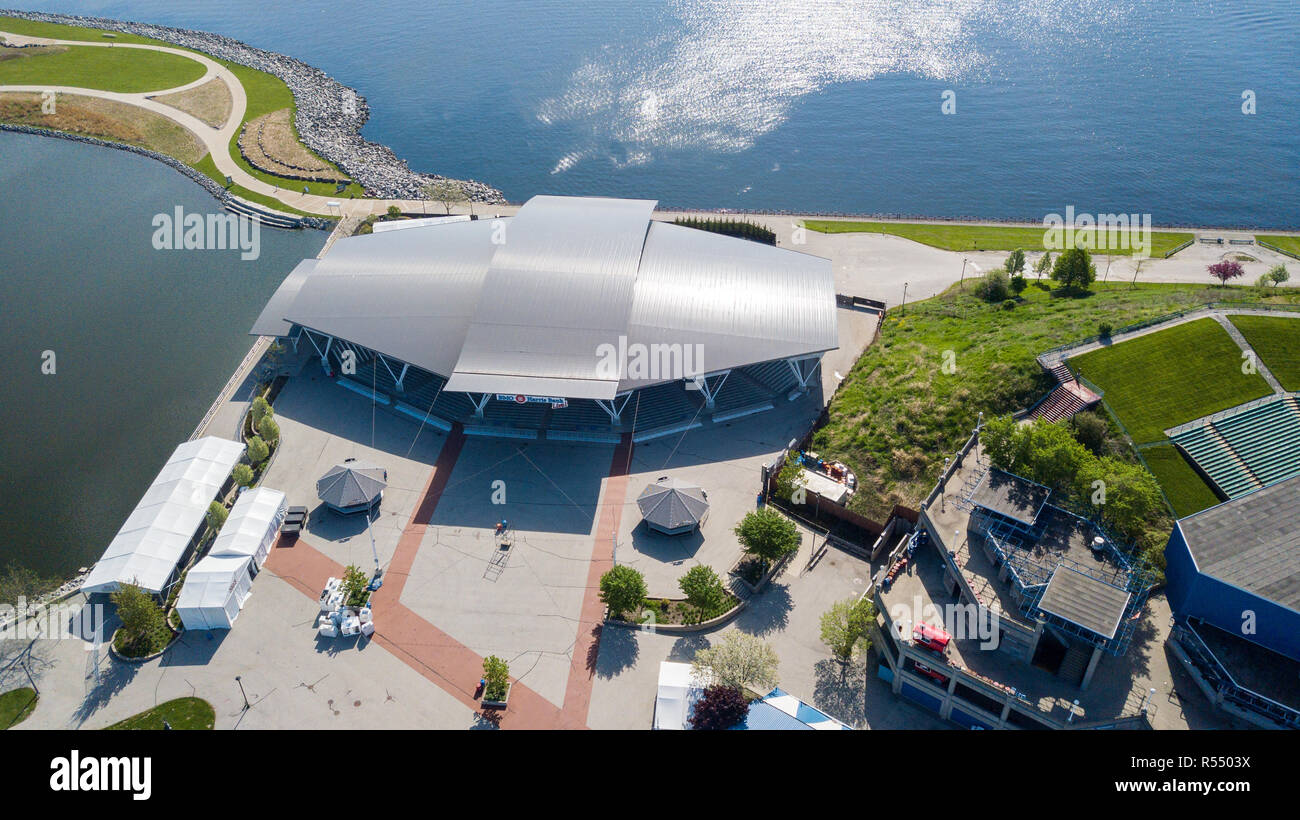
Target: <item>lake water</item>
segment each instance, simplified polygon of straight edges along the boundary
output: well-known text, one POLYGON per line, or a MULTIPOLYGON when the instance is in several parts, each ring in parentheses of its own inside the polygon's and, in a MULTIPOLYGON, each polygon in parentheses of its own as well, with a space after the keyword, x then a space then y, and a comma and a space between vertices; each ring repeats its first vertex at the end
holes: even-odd
MULTIPOLYGON (((538 193, 643 196, 686 207, 1023 218, 1064 211, 1149 213, 1162 224, 1300 226, 1300 14, 1294 1, 1127 0, 1084 7, 1062 0, 758 0, 723 2, 591 0, 393 0, 378 7, 334 0, 299 2, 165 0, 34 2, 29 7, 212 30, 305 60, 364 93, 373 108, 365 136, 389 145, 417 169, 483 179, 518 201, 538 193), (1241 112, 1246 90, 1255 94, 1257 114, 1241 112), (944 91, 954 92, 955 114, 941 113, 944 91)), ((171 169, 140 157, 56 140, 0 134, 0 229, 6 378, 0 410, 4 534, 0 557, 62 574, 96 559, 174 445, 186 438, 249 345, 246 329, 285 273, 324 242, 324 233, 263 231, 260 260, 240 263, 236 253, 153 251, 150 222, 155 213, 214 210, 210 196, 171 169), (57 352, 57 374, 40 375, 43 350, 57 352)))
POLYGON ((416 169, 484 179, 518 202, 536 193, 646 196, 673 206, 1038 219, 1048 212, 1151 213, 1155 223, 1300 227, 1300 8, 1293 0, 1123 0, 1091 4, 1054 0, 397 0, 371 6, 336 0, 278 3, 250 0, 134 0, 126 2, 32 2, 31 7, 212 30, 303 59, 364 93, 373 108, 365 136, 389 145, 416 169), (1244 91, 1254 92, 1257 114, 1242 114, 1244 91), (941 96, 955 94, 955 114, 941 114, 941 96))
POLYGON ((260 259, 243 261, 238 250, 154 250, 152 219, 158 214, 218 212, 216 201, 191 181, 157 161, 122 152, 55 139, 0 132, 0 298, 4 329, 0 336, 0 360, 5 363, 0 402, 0 499, 0 566, 12 560, 49 574, 65 575, 97 559, 176 445, 187 439, 253 341, 246 331, 292 265, 317 253, 328 235, 323 232, 260 230, 260 259), (54 374, 42 374, 43 352, 54 351, 54 374))

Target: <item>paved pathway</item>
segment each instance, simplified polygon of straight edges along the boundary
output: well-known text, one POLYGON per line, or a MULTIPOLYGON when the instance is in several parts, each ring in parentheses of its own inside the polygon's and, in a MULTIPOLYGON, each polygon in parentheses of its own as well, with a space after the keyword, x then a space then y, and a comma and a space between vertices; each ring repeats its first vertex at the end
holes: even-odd
POLYGON ((206 70, 203 76, 191 83, 142 93, 123 93, 68 86, 33 85, 0 85, 0 92, 41 92, 48 91, 102 98, 140 107, 165 117, 191 131, 207 149, 220 173, 229 176, 235 184, 251 191, 271 197, 296 209, 325 215, 340 214, 361 217, 384 212, 389 205, 396 204, 404 210, 418 210, 429 203, 397 200, 335 198, 287 190, 261 180, 240 167, 230 155, 230 144, 238 135, 248 104, 246 90, 234 75, 219 63, 201 54, 177 48, 143 44, 89 42, 33 37, 1 31, 7 42, 17 45, 32 43, 77 47, 126 48, 157 51, 192 59, 204 65, 206 70), (214 128, 193 116, 152 98, 184 91, 205 83, 216 77, 229 88, 232 100, 230 115, 222 127, 214 128), (340 202, 339 208, 331 208, 327 203, 340 202))
POLYGON ((1279 394, 1286 392, 1262 360, 1255 352, 1245 337, 1227 317, 1220 313, 1216 313, 1212 316, 1224 329, 1244 353, 1248 353, 1253 361, 1258 373, 1267 381, 1274 393, 1279 394))
MULTIPOLYGON (((469 708, 480 708, 473 695, 482 672, 483 658, 401 602, 402 593, 466 438, 458 424, 442 447, 421 500, 401 536, 382 585, 373 598, 377 615, 374 641, 469 708)), ((625 500, 632 443, 627 435, 614 452, 604 494, 562 709, 518 680, 513 682, 508 707, 495 722, 503 728, 538 729, 586 728, 603 613, 598 591, 600 575, 612 565, 612 540, 618 529, 625 500)), ((313 600, 329 576, 341 577, 345 568, 300 537, 295 543, 274 548, 265 567, 313 600)))

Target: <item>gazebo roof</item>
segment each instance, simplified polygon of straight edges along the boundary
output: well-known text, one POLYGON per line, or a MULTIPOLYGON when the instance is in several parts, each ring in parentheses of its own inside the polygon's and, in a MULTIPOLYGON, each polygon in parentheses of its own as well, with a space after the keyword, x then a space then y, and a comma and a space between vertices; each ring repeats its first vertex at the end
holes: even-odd
POLYGON ((638 506, 644 519, 649 523, 662 529, 673 529, 698 524, 710 508, 705 492, 697 486, 671 478, 662 478, 643 489, 637 500, 638 506))
POLYGON ((349 460, 331 468, 317 481, 317 493, 319 498, 328 505, 339 508, 348 508, 368 504, 374 501, 386 486, 386 471, 376 465, 356 460, 349 460))

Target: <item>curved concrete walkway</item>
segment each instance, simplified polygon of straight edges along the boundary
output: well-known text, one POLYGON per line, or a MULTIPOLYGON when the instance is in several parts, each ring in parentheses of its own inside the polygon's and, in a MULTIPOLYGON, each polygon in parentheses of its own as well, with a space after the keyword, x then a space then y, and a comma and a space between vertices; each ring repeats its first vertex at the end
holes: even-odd
POLYGON ((257 178, 239 166, 231 157, 229 146, 238 134, 248 107, 248 99, 244 87, 232 73, 219 63, 202 54, 177 48, 142 44, 92 42, 32 37, 0 31, 6 42, 13 44, 65 45, 71 47, 130 48, 163 52, 195 60, 206 68, 204 75, 191 83, 139 93, 126 93, 67 86, 35 85, 0 85, 0 92, 21 92, 38 93, 49 91, 101 98, 140 107, 165 117, 192 132, 207 149, 219 171, 243 188, 272 198, 295 209, 323 215, 342 215, 363 217, 373 213, 381 213, 394 203, 405 210, 416 210, 429 203, 395 200, 334 198, 281 188, 257 178), (152 98, 185 91, 205 83, 214 78, 220 79, 228 88, 232 102, 230 114, 222 126, 216 129, 193 116, 152 98), (330 207, 329 202, 339 202, 339 208, 330 207))

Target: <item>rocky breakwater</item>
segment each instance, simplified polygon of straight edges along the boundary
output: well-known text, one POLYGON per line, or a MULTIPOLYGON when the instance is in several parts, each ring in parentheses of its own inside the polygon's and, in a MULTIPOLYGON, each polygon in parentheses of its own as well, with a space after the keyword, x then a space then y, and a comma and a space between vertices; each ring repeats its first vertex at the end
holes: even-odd
MULTIPOLYGON (((225 36, 158 25, 82 16, 13 10, 0 10, 4 16, 134 34, 171 43, 274 75, 286 83, 294 95, 296 105, 295 126, 304 144, 345 172, 365 189, 367 196, 388 199, 422 199, 424 186, 446 177, 415 172, 388 147, 362 139, 359 132, 369 116, 369 107, 364 97, 315 68, 296 59, 257 48, 225 36)), ((506 201, 500 190, 475 180, 460 180, 472 201, 499 205, 506 201)))

